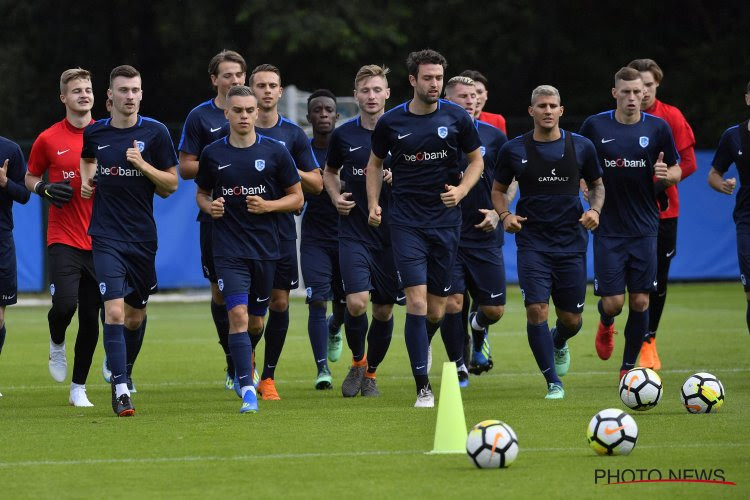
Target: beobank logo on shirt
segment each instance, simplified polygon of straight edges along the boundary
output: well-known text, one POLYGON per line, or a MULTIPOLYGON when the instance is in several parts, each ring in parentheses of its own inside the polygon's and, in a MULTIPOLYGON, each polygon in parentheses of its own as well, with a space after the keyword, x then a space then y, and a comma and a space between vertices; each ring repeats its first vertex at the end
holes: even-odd
POLYGON ((434 152, 422 151, 415 154, 406 154, 405 152, 402 156, 404 161, 410 163, 417 163, 425 161, 429 161, 447 158, 448 154, 447 150, 444 149, 439 151, 434 152))
POLYGON ((145 175, 139 170, 134 168, 126 168, 121 166, 115 165, 106 167, 100 165, 98 172, 100 176, 125 177, 137 177, 145 175))
POLYGON ((611 160, 604 158, 604 166, 608 168, 646 168, 646 163, 645 159, 631 160, 623 158, 619 158, 611 160))
POLYGON ((69 171, 63 170, 61 171, 63 180, 72 180, 76 178, 78 174, 78 172, 74 171, 69 171))
POLYGON ((267 190, 265 185, 261 185, 257 186, 247 186, 221 187, 221 196, 238 196, 259 195, 266 194, 267 190))

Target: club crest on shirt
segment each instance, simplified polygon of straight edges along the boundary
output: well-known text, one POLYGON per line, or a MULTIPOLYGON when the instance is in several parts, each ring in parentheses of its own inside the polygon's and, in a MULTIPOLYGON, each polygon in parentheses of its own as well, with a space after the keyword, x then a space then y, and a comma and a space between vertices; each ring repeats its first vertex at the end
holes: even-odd
POLYGON ((480 148, 481 156, 484 157, 486 152, 486 150, 485 146, 480 146, 480 148))
POLYGON ((649 138, 645 136, 641 136, 639 139, 639 143, 642 148, 646 148, 649 144, 649 138))
POLYGON ((139 152, 143 152, 145 148, 145 143, 142 141, 136 141, 136 145, 139 151, 139 152))
POLYGON ((447 127, 443 126, 437 128, 437 132, 439 137, 442 138, 446 138, 448 134, 448 130, 447 127))
POLYGON ((265 160, 261 159, 256 159, 255 162, 255 166, 256 170, 260 172, 260 171, 264 170, 265 166, 265 160))

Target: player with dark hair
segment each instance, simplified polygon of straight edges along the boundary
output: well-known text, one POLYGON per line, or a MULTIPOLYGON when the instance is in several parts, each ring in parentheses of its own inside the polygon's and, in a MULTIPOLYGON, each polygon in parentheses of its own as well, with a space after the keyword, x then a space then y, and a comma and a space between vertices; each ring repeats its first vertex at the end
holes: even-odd
MULTIPOLYGON (((747 153, 750 149, 750 120, 744 121, 727 129, 723 133, 711 164, 711 168, 708 177, 708 185, 721 194, 732 195, 737 187, 737 178, 724 178, 732 163, 736 165, 740 181, 740 187, 737 193, 733 217, 736 227, 737 251, 740 270, 740 276, 747 300, 746 318, 747 328, 750 333, 750 161, 747 153)), ((748 82, 744 98, 746 105, 750 108, 750 82, 748 82)))
MULTIPOLYGON (((668 187, 656 195, 659 205, 659 226, 657 240, 657 289, 650 293, 649 306, 649 328, 641 349, 639 365, 657 370, 661 369, 661 364, 656 347, 656 335, 666 300, 669 271, 671 261, 676 254, 677 224, 679 213, 679 200, 677 184, 668 187)), ((671 129, 679 156, 679 164, 682 180, 696 171, 697 167, 694 149, 695 139, 692 129, 680 110, 657 99, 657 90, 663 79, 663 71, 653 59, 635 59, 627 65, 639 71, 644 85, 644 92, 641 108, 643 112, 657 116, 665 120, 671 129)))
POLYGON ((149 296, 157 291, 155 257, 157 246, 157 235, 153 212, 153 195, 168 196, 177 189, 177 157, 168 131, 162 123, 138 114, 143 93, 140 73, 131 66, 123 65, 112 69, 107 95, 112 101, 112 117, 90 124, 84 132, 80 169, 82 198, 91 198, 96 189, 89 232, 91 236, 94 265, 105 312, 103 335, 105 350, 111 373, 112 408, 119 417, 135 415, 127 383, 127 364, 132 365, 140 341, 149 296), (96 187, 93 181, 95 173, 97 177, 96 187))
MULTIPOLYGON (((305 197, 306 203, 301 225, 300 261, 303 278, 306 286, 306 296, 309 309, 308 332, 317 369, 315 389, 332 389, 332 377, 326 360, 337 361, 341 355, 342 347, 340 328, 344 318, 345 299, 339 267, 338 234, 337 226, 338 214, 327 192, 323 190, 320 194, 307 193, 305 197), (331 300, 333 314, 326 319, 326 303, 331 300)), ((330 138, 338 118, 336 97, 330 90, 320 89, 312 93, 307 100, 308 109, 307 118, 312 127, 311 148, 320 167, 325 166, 330 138)))
POLYGON ((479 136, 471 118, 461 107, 440 99, 446 62, 442 55, 432 49, 409 53, 407 64, 410 83, 414 89, 414 98, 390 110, 379 119, 372 136, 372 149, 367 167, 367 189, 370 225, 378 226, 382 219, 380 196, 383 179, 383 162, 389 152, 392 156, 393 186, 391 220, 391 234, 395 262, 404 286, 407 310, 405 328, 406 344, 417 388, 416 407, 434 407, 434 399, 427 372, 428 344, 428 329, 436 331, 445 313, 446 303, 452 284, 452 270, 458 248, 461 226, 461 210, 458 205, 480 178, 483 168, 479 136), (459 167, 459 150, 468 157, 468 165, 462 176, 459 167))
POLYGON ((656 288, 656 243, 659 221, 659 211, 655 193, 679 182, 681 173, 677 153, 669 126, 660 118, 642 112, 643 82, 639 71, 625 66, 616 73, 612 95, 616 102, 616 109, 591 116, 582 124, 581 133, 595 144, 603 173, 603 179, 607 194, 600 218, 600 225, 594 233, 594 292, 601 298, 598 305, 600 320, 595 343, 598 356, 604 360, 610 359, 614 346, 614 317, 620 314, 624 304, 626 287, 629 295, 629 313, 625 329, 625 347, 620 372, 621 376, 635 365, 648 325, 649 294, 656 288), (655 191, 654 176, 658 182, 655 191))
POLYGON ((516 235, 519 283, 526 308, 528 341, 539 368, 547 383, 546 399, 563 399, 564 391, 560 378, 567 373, 571 359, 567 343, 581 328, 586 289, 586 253, 589 231, 597 227, 604 200, 604 189, 595 149, 590 140, 559 128, 559 121, 564 111, 558 90, 550 85, 541 85, 533 90, 528 111, 534 122, 533 130, 508 142, 501 150, 493 186, 493 202, 505 230, 516 235), (510 212, 505 194, 513 178, 517 179, 520 196, 515 214, 510 212), (582 179, 589 185, 589 209, 584 212, 579 196, 579 184, 582 179), (550 296, 553 301, 557 318, 556 327, 550 331, 548 324, 550 296))
POLYGON ((230 135, 207 146, 202 152, 196 182, 198 186, 196 200, 201 210, 213 217, 212 243, 218 285, 227 306, 230 325, 228 343, 235 364, 236 382, 243 402, 239 413, 257 412, 258 408, 257 395, 252 379, 252 344, 249 333, 260 335, 271 292, 275 265, 280 255, 277 212, 299 211, 303 204, 300 179, 292 159, 285 147, 276 141, 256 133, 255 124, 258 114, 258 102, 250 87, 236 85, 227 93, 225 114, 229 122, 230 135))
POLYGON ((67 376, 65 337, 67 327, 78 308, 78 330, 76 339, 74 364, 69 399, 71 406, 88 407, 94 406, 87 398, 85 385, 99 335, 99 316, 101 301, 94 269, 90 237, 87 233, 92 210, 92 200, 80 197, 80 155, 83 145, 84 128, 93 122, 91 115, 94 99, 90 72, 79 67, 63 71, 60 80, 60 98, 66 108, 66 117, 40 134, 33 144, 29 158, 25 182, 27 188, 50 202, 47 233, 50 290, 52 305, 47 315, 50 334, 49 371, 55 381, 64 382, 67 376), (48 181, 41 179, 46 172, 48 181))
MULTIPOLYGON (((505 269, 502 250, 503 233, 497 229, 499 218, 493 207, 491 193, 495 167, 500 149, 507 141, 507 137, 498 129, 484 122, 473 119, 482 144, 480 149, 484 162, 484 170, 477 184, 461 202, 462 219, 461 234, 456 261, 453 268, 452 294, 448 298, 445 316, 441 326, 441 330, 449 359, 456 362, 460 387, 467 387, 469 382, 467 363, 473 364, 475 373, 480 373, 490 368, 490 360, 482 354, 487 328, 502 318, 506 301, 505 290, 505 269), (479 309, 470 316, 473 335, 473 359, 464 360, 464 332, 462 326, 462 314, 466 290, 474 297, 479 309)), ((473 118, 477 99, 475 81, 465 76, 458 76, 450 79, 446 85, 445 92, 446 99, 463 107, 473 118)), ((467 166, 466 160, 461 158, 461 169, 467 166)))
MULTIPOLYGON (((360 393, 365 397, 380 396, 377 386, 376 370, 385 357, 392 338, 393 328, 393 304, 404 300, 394 263, 389 229, 390 187, 388 183, 382 187, 379 204, 382 208, 381 223, 378 228, 369 226, 366 183, 366 167, 369 156, 372 132, 377 122, 384 112, 385 103, 390 94, 387 78, 388 69, 375 64, 362 66, 357 72, 354 82, 354 95, 360 110, 359 115, 336 129, 331 136, 324 177, 325 185, 331 199, 339 214, 338 234, 340 269, 346 296, 345 329, 347 343, 352 353, 352 364, 341 388, 343 397, 353 397, 360 393), (372 301, 372 319, 368 324, 367 309, 372 301)), ((390 170, 384 169, 386 181, 390 178, 390 170)))
POLYGON ((25 163, 22 151, 17 144, 3 137, 0 137, 0 160, 2 164, 0 168, 0 354, 4 345, 6 334, 5 311, 7 306, 17 303, 17 272, 15 246, 13 236, 13 217, 12 206, 14 201, 25 205, 30 197, 30 193, 24 185, 25 163))
MULTIPOLYGON (((258 117, 256 123, 256 131, 260 134, 275 139, 285 145, 294 160, 300 176, 303 192, 319 194, 323 187, 321 170, 316 160, 307 136, 299 126, 278 114, 278 103, 282 95, 281 74, 278 68, 269 64, 262 64, 254 68, 250 76, 250 85, 258 100, 258 117)), ((258 392, 264 400, 280 400, 274 381, 275 370, 282 351, 289 325, 289 298, 290 290, 298 288, 299 284, 296 241, 297 235, 294 216, 290 213, 276 215, 279 219, 280 247, 281 256, 277 263, 269 307, 269 315, 265 328, 265 349, 264 364, 258 388, 258 392)), ((251 335, 254 348, 260 340, 260 335, 251 335)))
MULTIPOLYGON (((228 91, 235 86, 245 85, 247 66, 245 60, 240 54, 231 50, 223 50, 210 59, 208 72, 212 85, 216 90, 216 96, 200 104, 191 110, 186 119, 178 147, 179 155, 179 173, 183 179, 193 179, 197 175, 200 155, 204 147, 227 134, 227 120, 225 116, 226 98, 228 91)), ((211 238, 212 219, 209 215, 199 210, 201 262, 204 275, 210 282, 211 294, 211 313, 221 346, 225 354, 226 366, 225 389, 232 389, 234 384, 234 365, 228 343, 229 323, 225 304, 221 293, 218 288, 216 272, 214 268, 211 238)))
POLYGON ((490 113, 483 110, 488 100, 488 93, 489 81, 483 74, 475 70, 465 70, 459 75, 472 79, 475 83, 475 87, 477 95, 477 103, 474 110, 474 118, 481 121, 489 124, 499 129, 505 134, 507 134, 506 121, 504 117, 500 114, 490 113))

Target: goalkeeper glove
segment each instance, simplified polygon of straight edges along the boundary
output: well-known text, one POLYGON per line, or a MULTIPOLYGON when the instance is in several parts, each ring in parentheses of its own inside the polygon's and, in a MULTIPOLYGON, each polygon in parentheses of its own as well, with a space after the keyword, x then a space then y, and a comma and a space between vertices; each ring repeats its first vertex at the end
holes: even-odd
POLYGON ((73 189, 70 185, 70 180, 56 183, 49 183, 45 181, 41 181, 36 184, 34 191, 40 196, 49 200, 52 204, 58 208, 62 208, 63 204, 67 203, 72 199, 73 189))

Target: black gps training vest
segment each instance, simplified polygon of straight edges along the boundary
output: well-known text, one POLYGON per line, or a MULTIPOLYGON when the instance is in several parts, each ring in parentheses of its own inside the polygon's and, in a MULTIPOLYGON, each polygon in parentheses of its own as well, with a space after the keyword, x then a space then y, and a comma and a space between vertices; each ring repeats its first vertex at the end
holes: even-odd
POLYGON ((548 195, 577 195, 579 191, 580 169, 577 161, 571 133, 565 133, 564 155, 556 161, 550 161, 543 158, 534 145, 532 130, 523 135, 524 146, 528 163, 518 179, 519 189, 524 196, 548 195))

